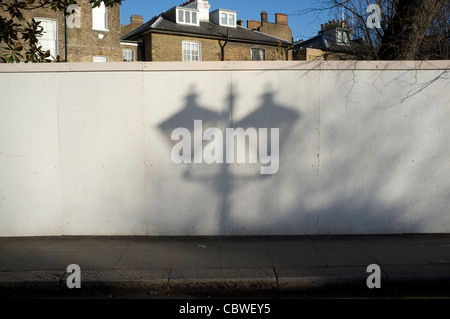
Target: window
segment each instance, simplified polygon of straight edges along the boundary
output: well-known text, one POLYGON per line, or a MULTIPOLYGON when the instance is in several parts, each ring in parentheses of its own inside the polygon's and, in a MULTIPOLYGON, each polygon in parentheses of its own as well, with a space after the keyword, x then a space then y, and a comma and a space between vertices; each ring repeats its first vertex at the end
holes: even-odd
POLYGON ((197 61, 201 61, 201 48, 200 43, 192 42, 183 42, 182 46, 183 54, 183 61, 186 62, 197 61))
POLYGON ((266 59, 266 50, 263 48, 251 48, 251 60, 254 61, 265 61, 266 59))
POLYGON ((93 58, 93 62, 108 62, 109 58, 108 60, 108 57, 104 56, 94 56, 93 58))
POLYGON ((58 46, 57 37, 58 33, 57 26, 57 21, 53 20, 40 18, 36 18, 35 20, 40 22, 40 25, 43 29, 42 37, 38 38, 40 47, 42 45, 42 51, 47 52, 45 51, 50 50, 51 57, 57 58, 58 50, 58 46))
POLYGON ((228 21, 227 17, 227 13, 221 13, 221 25, 227 25, 228 21))
POLYGON ((220 24, 221 26, 236 27, 236 13, 226 12, 221 11, 220 14, 220 24))
POLYGON ((176 10, 177 22, 178 23, 182 24, 199 25, 198 12, 198 10, 192 9, 185 9, 179 8, 176 10))
POLYGON ((346 43, 350 42, 348 40, 348 36, 346 32, 344 31, 336 31, 336 42, 339 43, 346 43))
POLYGON ((98 7, 92 9, 93 27, 94 30, 107 31, 107 11, 105 6, 104 3, 100 3, 102 4, 98 7))
POLYGON ((123 52, 123 61, 126 62, 131 62, 135 61, 135 51, 130 49, 124 49, 123 52))

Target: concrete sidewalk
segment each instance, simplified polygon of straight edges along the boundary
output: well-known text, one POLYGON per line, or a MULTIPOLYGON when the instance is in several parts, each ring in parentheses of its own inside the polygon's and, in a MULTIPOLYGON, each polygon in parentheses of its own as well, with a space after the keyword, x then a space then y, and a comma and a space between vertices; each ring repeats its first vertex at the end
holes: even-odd
POLYGON ((0 238, 0 298, 8 298, 63 297, 148 298, 320 298, 348 297, 357 298, 436 297, 450 297, 450 234, 415 235, 325 236, 215 237, 70 237, 0 238), (68 289, 66 268, 71 264, 78 264, 81 269, 81 289, 68 289), (366 284, 369 274, 366 267, 371 264, 379 264, 381 272, 381 289, 369 289, 366 284))

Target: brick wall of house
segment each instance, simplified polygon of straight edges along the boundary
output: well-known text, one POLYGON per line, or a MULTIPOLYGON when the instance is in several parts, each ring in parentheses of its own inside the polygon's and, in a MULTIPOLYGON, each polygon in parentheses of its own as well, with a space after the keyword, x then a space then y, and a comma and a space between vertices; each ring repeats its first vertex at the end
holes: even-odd
POLYGON ((266 23, 259 27, 257 31, 267 34, 271 35, 278 38, 286 40, 291 42, 292 40, 292 32, 290 28, 287 24, 285 25, 273 23, 266 23))
POLYGON ((261 21, 253 20, 247 20, 247 28, 252 29, 256 29, 260 27, 261 27, 261 21))
POLYGON ((288 24, 288 17, 286 14, 276 13, 275 16, 275 22, 268 22, 268 14, 264 10, 261 14, 261 21, 253 20, 247 20, 247 28, 252 29, 258 30, 260 32, 291 42, 292 40, 292 31, 288 24))
MULTIPOLYGON (((92 62, 94 56, 107 56, 110 62, 116 62, 122 61, 122 51, 120 47, 120 6, 116 6, 112 8, 107 8, 107 21, 108 31, 95 31, 92 27, 92 8, 88 0, 77 0, 81 11, 81 28, 67 28, 68 58, 68 62, 92 62), (103 39, 98 38, 101 33, 103 35, 103 39)), ((65 58, 65 20, 63 12, 49 9, 37 9, 30 11, 24 11, 24 19, 29 22, 33 18, 45 18, 57 21, 58 39, 58 54, 63 61, 65 58)), ((0 12, 5 17, 5 13, 0 12)))
MULTIPOLYGON (((57 22, 57 28, 58 32, 57 39, 58 37, 57 55, 61 55, 61 59, 64 59, 64 21, 65 19, 62 12, 56 12, 49 9, 36 9, 32 11, 23 10, 24 21, 20 21, 16 20, 15 22, 22 25, 26 25, 26 22, 31 22, 31 18, 44 18, 54 20, 57 22)), ((0 10, 0 16, 10 19, 9 13, 0 10)), ((4 51, 3 52, 4 43, 2 42, 0 46, 0 55, 3 55, 4 51)), ((27 49, 26 42, 21 44, 27 49)))
MULTIPOLYGON (((146 61, 182 61, 182 41, 198 42, 201 43, 202 61, 221 61, 221 48, 218 40, 212 39, 196 38, 192 37, 153 33, 151 36, 151 45, 149 44, 148 35, 145 41, 146 47, 146 61)), ((246 61, 251 60, 251 48, 266 48, 266 56, 267 60, 286 60, 285 49, 277 46, 259 45, 234 42, 228 42, 225 47, 225 61, 246 61)), ((225 41, 221 41, 222 46, 225 41)))
POLYGON ((281 47, 275 46, 268 46, 251 44, 241 43, 234 43, 232 42, 227 44, 226 48, 225 61, 246 61, 251 60, 251 49, 254 48, 266 49, 266 60, 271 61, 282 61, 286 60, 285 49, 281 47))
POLYGON ((319 49, 305 48, 307 49, 297 50, 295 53, 294 59, 296 60, 311 61, 321 61, 325 60, 325 52, 319 49))
POLYGON ((69 62, 92 62, 94 56, 107 56, 110 62, 118 62, 122 61, 122 51, 120 48, 120 6, 116 6, 112 8, 107 8, 107 24, 108 32, 102 31, 97 31, 92 29, 92 9, 87 0, 78 1, 81 11, 81 28, 68 29, 68 58, 69 62), (103 39, 99 39, 99 35, 103 35, 103 39))
MULTIPOLYGON (((152 33, 151 40, 151 61, 159 61, 163 62, 174 61, 182 61, 182 41, 198 42, 201 44, 202 58, 203 61, 220 61, 220 48, 218 41, 209 39, 195 38, 191 37, 152 33)), ((147 52, 147 58, 150 53, 150 52, 147 52)))
POLYGON ((355 57, 349 54, 343 53, 329 52, 318 49, 308 48, 300 50, 296 50, 294 54, 294 60, 315 61, 322 61, 327 60, 331 61, 340 60, 355 60, 355 57))
POLYGON ((139 15, 132 15, 130 18, 130 23, 125 25, 121 25, 121 36, 124 36, 134 30, 143 25, 144 21, 143 17, 139 15))
POLYGON ((136 45, 132 45, 121 43, 121 51, 123 56, 123 50, 133 50, 134 52, 135 61, 143 61, 143 57, 141 47, 136 45))
POLYGON ((152 52, 153 54, 152 45, 152 34, 150 33, 143 35, 143 41, 142 54, 144 58, 143 61, 153 61, 153 57, 152 52))

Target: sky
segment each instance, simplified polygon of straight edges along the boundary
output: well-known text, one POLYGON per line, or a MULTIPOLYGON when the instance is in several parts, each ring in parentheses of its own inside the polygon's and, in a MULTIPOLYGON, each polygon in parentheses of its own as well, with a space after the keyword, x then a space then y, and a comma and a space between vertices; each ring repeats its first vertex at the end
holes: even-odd
MULTIPOLYGON (((317 14, 313 13, 301 15, 296 14, 297 11, 307 9, 313 7, 318 7, 319 0, 237 0, 209 0, 211 7, 211 11, 221 8, 232 10, 237 12, 237 20, 242 19, 246 27, 246 20, 260 20, 261 11, 267 11, 269 22, 275 22, 275 13, 281 13, 288 14, 288 24, 292 30, 294 41, 301 39, 305 40, 316 35, 320 29, 320 24, 326 22, 330 19, 323 13, 317 20, 317 14)), ((123 0, 121 8, 121 24, 128 24, 132 14, 141 15, 144 17, 144 23, 156 15, 169 9, 185 2, 187 0, 166 0, 162 1, 146 0, 123 0)))

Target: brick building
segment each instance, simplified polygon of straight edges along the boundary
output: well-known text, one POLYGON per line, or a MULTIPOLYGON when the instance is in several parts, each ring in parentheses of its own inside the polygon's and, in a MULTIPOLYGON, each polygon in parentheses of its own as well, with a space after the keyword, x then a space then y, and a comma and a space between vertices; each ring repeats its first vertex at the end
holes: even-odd
MULTIPOLYGON (((123 55, 123 61, 128 62, 138 61, 142 61, 143 59, 142 53, 143 51, 140 46, 139 42, 135 41, 131 41, 121 40, 121 47, 123 55)), ((144 20, 142 16, 138 15, 132 15, 130 19, 130 23, 126 25, 122 25, 121 28, 120 37, 124 36, 143 25, 144 20)))
POLYGON ((275 23, 271 22, 268 22, 268 15, 266 11, 261 11, 261 21, 253 20, 247 20, 247 28, 254 30, 280 38, 285 40, 289 42, 293 42, 292 35, 292 31, 288 24, 288 17, 286 14, 276 13, 275 16, 275 23))
MULTIPOLYGON (((102 62, 107 61, 118 62, 123 60, 123 53, 121 47, 120 37, 121 33, 120 16, 120 6, 110 7, 106 8, 103 4, 98 8, 93 9, 88 0, 78 0, 78 6, 68 8, 71 13, 74 9, 74 13, 66 19, 63 12, 40 8, 29 11, 23 10, 25 21, 29 21, 32 18, 41 22, 44 31, 43 36, 40 41, 44 51, 50 50, 51 54, 56 60, 57 55, 62 60, 66 60, 69 62, 102 62)), ((8 13, 0 12, 4 16, 8 13)))
POLYGON ((321 25, 321 29, 316 37, 314 37, 307 40, 298 41, 294 43, 294 51, 293 55, 295 60, 354 60, 357 51, 360 47, 360 41, 352 40, 351 35, 351 31, 347 20, 333 20, 321 25))
POLYGON ((269 26, 263 23, 260 27, 266 27, 266 34, 256 29, 245 28, 242 24, 242 20, 237 20, 237 12, 231 10, 219 9, 211 12, 209 2, 205 0, 191 0, 179 6, 174 7, 156 16, 146 23, 122 37, 122 42, 134 43, 140 52, 143 61, 222 61, 269 60, 291 60, 292 52, 288 50, 292 42, 292 33, 288 36, 287 16, 279 14, 279 21, 276 26, 269 26))

